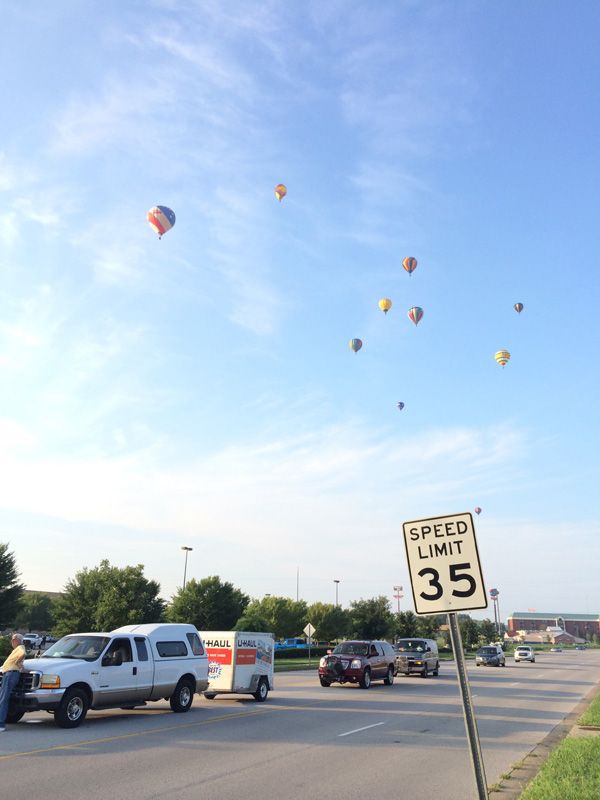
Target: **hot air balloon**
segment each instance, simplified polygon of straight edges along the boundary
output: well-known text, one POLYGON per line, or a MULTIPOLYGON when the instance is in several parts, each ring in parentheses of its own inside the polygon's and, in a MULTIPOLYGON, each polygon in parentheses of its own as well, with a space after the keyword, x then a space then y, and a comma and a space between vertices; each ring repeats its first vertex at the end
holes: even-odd
POLYGON ((410 276, 415 269, 417 265, 417 260, 413 257, 407 257, 402 262, 404 269, 408 272, 410 276))
POLYGON ((421 319, 423 315, 423 310, 419 307, 413 307, 409 310, 408 315, 409 319, 415 323, 415 327, 421 319))
POLYGON ((384 314, 387 314, 387 312, 391 307, 392 305, 392 301, 388 299, 381 299, 379 302, 379 306, 384 312, 384 314))
POLYGON ((474 510, 477 515, 479 515, 481 513, 482 509, 480 507, 476 507, 474 510))
POLYGON ((155 206, 148 212, 147 217, 148 221, 151 226, 159 235, 159 239, 174 226, 176 220, 174 212, 166 206, 155 206))
POLYGON ((510 353, 505 350, 501 350, 495 353, 495 357, 496 361, 504 368, 504 366, 510 358, 510 353))
POLYGON ((275 194, 280 203, 282 199, 287 193, 286 185, 280 184, 275 187, 275 194))
POLYGON ((523 309, 523 304, 521 303, 515 303, 514 305, 514 309, 520 314, 523 309))
POLYGON ((362 342, 359 338, 354 338, 350 340, 350 347, 355 353, 355 354, 360 350, 362 346, 362 342))
POLYGON ((403 409, 405 404, 402 402, 398 402, 397 405, 398 409, 401 410, 403 409))

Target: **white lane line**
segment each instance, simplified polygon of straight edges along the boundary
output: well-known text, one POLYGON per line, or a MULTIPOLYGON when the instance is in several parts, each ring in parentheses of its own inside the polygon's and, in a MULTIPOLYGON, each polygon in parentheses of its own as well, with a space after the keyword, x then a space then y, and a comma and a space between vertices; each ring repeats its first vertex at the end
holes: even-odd
POLYGON ((362 731, 378 726, 385 724, 384 722, 380 722, 372 725, 367 726, 344 733, 338 735, 341 737, 353 734, 362 731))
POLYGON ((509 685, 513 686, 520 685, 520 682, 515 682, 517 683, 512 683, 509 685))

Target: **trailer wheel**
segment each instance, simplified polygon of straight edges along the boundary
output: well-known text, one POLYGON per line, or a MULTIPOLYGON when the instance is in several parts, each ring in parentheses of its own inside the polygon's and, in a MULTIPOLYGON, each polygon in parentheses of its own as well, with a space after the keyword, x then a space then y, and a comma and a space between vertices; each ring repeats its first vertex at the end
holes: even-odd
POLYGON ((174 693, 170 698, 170 705, 172 710, 176 713, 183 713, 189 711, 192 705, 193 699, 194 688, 192 684, 189 680, 182 678, 177 685, 174 693))
POLYGON ((269 689, 268 684, 266 678, 261 678, 256 691, 253 696, 257 702, 264 702, 267 698, 268 693, 269 689))

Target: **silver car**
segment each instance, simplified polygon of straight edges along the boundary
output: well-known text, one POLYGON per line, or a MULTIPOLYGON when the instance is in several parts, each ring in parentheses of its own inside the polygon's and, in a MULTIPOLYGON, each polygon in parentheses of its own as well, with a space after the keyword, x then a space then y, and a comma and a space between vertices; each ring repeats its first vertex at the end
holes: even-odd
POLYGON ((514 653, 514 658, 515 662, 526 661, 530 661, 531 663, 535 663, 535 653, 532 647, 526 646, 518 646, 514 653))
POLYGON ((493 666, 505 666, 505 656, 502 648, 498 645, 488 645, 480 648, 476 654, 476 666, 486 665, 493 666))

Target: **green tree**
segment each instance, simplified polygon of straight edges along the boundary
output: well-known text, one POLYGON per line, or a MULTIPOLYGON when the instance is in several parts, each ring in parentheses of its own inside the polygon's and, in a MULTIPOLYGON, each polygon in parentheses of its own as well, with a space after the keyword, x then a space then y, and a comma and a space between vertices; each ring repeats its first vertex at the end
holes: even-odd
POLYGON ((143 576, 144 565, 121 567, 111 566, 108 560, 103 560, 99 566, 89 570, 85 568, 76 574, 76 578, 68 581, 60 598, 56 601, 54 609, 56 624, 52 632, 58 636, 85 631, 109 631, 127 624, 138 624, 162 621, 167 604, 157 596, 161 588, 157 582, 148 580, 143 576))
POLYGON ((307 621, 307 606, 305 601, 295 601, 289 598, 281 597, 266 597, 260 600, 254 598, 246 610, 245 615, 255 616, 266 621, 267 625, 266 631, 273 633, 276 639, 303 636, 303 630, 307 621))
POLYGON ((417 617, 417 629, 419 637, 436 640, 440 626, 439 615, 425 615, 417 617))
POLYGON ((396 638, 409 638, 418 636, 418 617, 411 611, 402 611, 394 614, 394 633, 396 638))
POLYGON ((223 583, 218 576, 211 576, 198 581, 192 579, 186 583, 185 589, 179 589, 172 602, 167 612, 169 622, 194 624, 199 630, 232 630, 248 606, 250 598, 241 591, 228 582, 223 583))
POLYGON ((479 637, 482 643, 489 643, 495 640, 497 635, 495 626, 490 619, 483 619, 479 624, 479 637))
POLYGON ((340 639, 345 637, 352 628, 352 620, 347 611, 336 605, 326 603, 316 602, 309 607, 307 611, 307 619, 312 624, 315 629, 314 638, 318 641, 324 641, 329 642, 334 639, 340 639))
POLYGON ((16 564, 16 560, 14 556, 8 549, 8 543, 0 543, 0 630, 14 625, 19 605, 19 601, 24 591, 24 586, 18 581, 19 573, 16 564))
POLYGON ((54 609, 55 601, 43 592, 28 592, 21 597, 15 623, 16 627, 21 629, 25 629, 29 632, 34 631, 48 631, 52 629, 55 624, 54 609))
POLYGON ((366 600, 355 601, 350 603, 349 610, 352 620, 354 636, 359 639, 382 639, 388 637, 393 629, 393 617, 390 606, 390 602, 384 595, 366 600))
POLYGON ((479 626, 477 622, 469 617, 459 620, 459 627, 464 648, 465 647, 472 647, 478 644, 479 634, 479 626))
POLYGON ((260 609, 248 607, 241 617, 236 622, 234 628, 235 630, 252 632, 262 632, 271 633, 271 627, 268 619, 261 615, 260 609))

